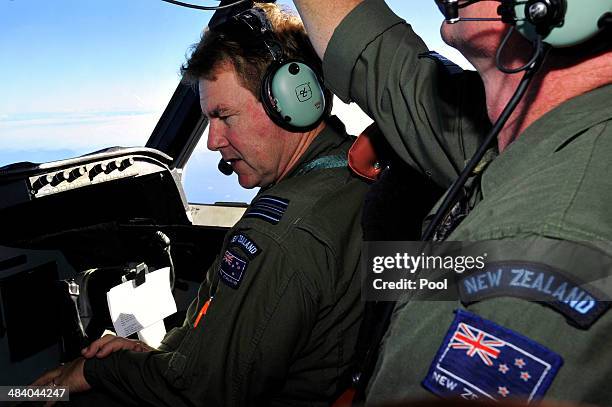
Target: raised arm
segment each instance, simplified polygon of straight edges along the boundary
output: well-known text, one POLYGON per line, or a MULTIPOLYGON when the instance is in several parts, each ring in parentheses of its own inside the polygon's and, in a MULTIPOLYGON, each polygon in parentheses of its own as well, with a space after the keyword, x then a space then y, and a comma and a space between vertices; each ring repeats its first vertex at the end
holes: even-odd
POLYGON ((432 55, 423 41, 402 18, 395 14, 383 0, 294 0, 317 52, 323 57, 323 75, 326 87, 344 102, 354 102, 375 121, 394 150, 404 161, 425 175, 438 185, 445 188, 451 184, 476 149, 490 125, 485 107, 483 85, 477 73, 467 73, 449 63, 432 55))
POLYGON ((364 0, 334 0, 330 1, 312 0, 294 0, 294 3, 303 21, 312 43, 319 57, 323 58, 328 44, 335 29, 346 15, 364 0))

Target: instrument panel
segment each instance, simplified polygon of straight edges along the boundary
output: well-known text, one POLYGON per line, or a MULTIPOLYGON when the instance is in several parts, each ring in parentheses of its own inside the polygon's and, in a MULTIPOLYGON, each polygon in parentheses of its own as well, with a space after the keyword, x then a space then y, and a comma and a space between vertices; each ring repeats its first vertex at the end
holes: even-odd
POLYGON ((86 186, 98 184, 115 180, 122 178, 132 177, 159 172, 160 168, 158 164, 147 161, 131 154, 130 156, 107 160, 100 160, 89 163, 63 168, 58 171, 52 171, 28 177, 28 186, 32 197, 37 198, 86 186))
POLYGON ((18 204, 72 190, 111 182, 117 180, 171 171, 168 166, 172 161, 171 157, 154 149, 146 148, 119 148, 115 147, 94 153, 70 159, 38 164, 25 162, 14 164, 0 168, 0 195, 5 199, 0 199, 0 209, 18 204))

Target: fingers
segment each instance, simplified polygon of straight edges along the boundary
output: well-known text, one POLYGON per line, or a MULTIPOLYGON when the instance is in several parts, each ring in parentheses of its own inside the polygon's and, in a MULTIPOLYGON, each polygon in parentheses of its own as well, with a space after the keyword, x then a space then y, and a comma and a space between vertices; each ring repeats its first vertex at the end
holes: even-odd
POLYGON ((89 359, 95 356, 101 348, 107 343, 113 341, 116 337, 115 335, 107 334, 91 343, 88 347, 84 348, 81 352, 82 356, 89 359))
MULTIPOLYGON (((91 389, 91 385, 86 380, 84 376, 84 368, 85 358, 80 357, 66 364, 44 374, 31 384, 33 386, 59 386, 68 387, 70 392, 76 393, 86 391, 91 389)), ((50 401, 44 404, 46 406, 51 406, 55 404, 55 401, 50 401)))
POLYGON ((155 351, 156 349, 143 342, 139 341, 139 348, 135 350, 139 352, 144 352, 155 351))
POLYGON ((101 346, 95 355, 98 358, 102 358, 106 357, 112 353, 121 350, 130 350, 140 352, 144 351, 143 345, 140 341, 136 340, 132 340, 120 337, 116 337, 101 346))
POLYGON ((105 335, 105 336, 93 342, 86 348, 81 351, 82 356, 88 359, 95 357, 100 358, 104 358, 114 352, 121 350, 129 350, 137 352, 153 351, 154 349, 142 342, 137 340, 132 340, 112 335, 105 335))
POLYGON ((138 347, 138 341, 121 338, 117 337, 111 341, 101 346, 100 350, 96 353, 96 357, 100 358, 104 358, 112 353, 122 349, 133 350, 138 347))
POLYGON ((61 367, 54 369, 45 373, 37 379, 32 383, 31 382, 31 386, 44 386, 52 384, 53 380, 60 376, 61 372, 61 367))
POLYGON ((55 380, 58 385, 69 387, 71 393, 76 393, 89 390, 91 387, 84 377, 84 364, 86 359, 81 357, 74 360, 65 366, 60 377, 55 380))

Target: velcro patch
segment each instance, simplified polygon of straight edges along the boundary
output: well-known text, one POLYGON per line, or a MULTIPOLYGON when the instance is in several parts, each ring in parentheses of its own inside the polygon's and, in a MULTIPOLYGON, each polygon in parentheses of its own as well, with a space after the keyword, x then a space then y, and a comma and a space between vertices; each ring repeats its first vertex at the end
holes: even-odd
POLYGON ((505 296, 517 297, 539 302, 552 308, 561 313, 571 324, 584 329, 589 327, 610 308, 609 299, 592 289, 588 289, 583 285, 549 266, 542 264, 522 262, 488 263, 486 269, 469 273, 459 282, 459 293, 462 303, 468 304, 490 298, 505 296))
POLYGON ((434 51, 428 51, 418 55, 419 58, 428 58, 433 60, 437 63, 439 67, 445 70, 450 74, 458 74, 463 72, 463 69, 456 64, 449 60, 445 57, 438 53, 434 51))
POLYGON ((277 197, 264 195, 253 202, 251 204, 243 216, 246 218, 258 218, 273 224, 277 224, 281 219, 288 207, 290 201, 289 200, 277 197))
POLYGON ((543 397, 563 363, 562 357, 529 338, 464 310, 457 310, 456 315, 422 385, 434 394, 444 397, 460 397, 471 400, 484 399, 502 400, 517 397, 524 398, 529 401, 543 397))
POLYGON ((251 259, 255 258, 261 251, 261 250, 246 234, 242 233, 234 234, 230 239, 230 245, 234 245, 240 247, 244 250, 246 255, 251 259))
POLYGON ((224 255, 220 262, 219 273, 221 280, 230 287, 235 289, 239 288, 241 282, 245 274, 248 265, 248 261, 242 258, 237 254, 230 250, 226 250, 224 255))

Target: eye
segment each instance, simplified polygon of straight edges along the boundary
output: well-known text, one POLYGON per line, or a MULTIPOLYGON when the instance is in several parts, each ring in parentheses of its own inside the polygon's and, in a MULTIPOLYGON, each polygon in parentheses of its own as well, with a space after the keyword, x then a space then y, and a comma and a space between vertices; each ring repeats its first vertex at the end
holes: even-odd
POLYGON ((219 116, 218 119, 222 122, 227 125, 229 125, 231 124, 233 120, 232 119, 233 115, 226 115, 222 116, 219 116))

